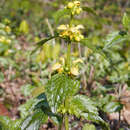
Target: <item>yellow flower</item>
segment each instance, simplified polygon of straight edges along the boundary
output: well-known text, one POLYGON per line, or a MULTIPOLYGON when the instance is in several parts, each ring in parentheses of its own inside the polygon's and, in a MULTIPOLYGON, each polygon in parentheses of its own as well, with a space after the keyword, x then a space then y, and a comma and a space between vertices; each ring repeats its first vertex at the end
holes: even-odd
POLYGON ((5 23, 10 24, 11 21, 9 19, 5 18, 4 21, 5 23))
POLYGON ((79 58, 78 59, 73 61, 73 64, 82 63, 83 63, 83 60, 79 58))
POLYGON ((6 38, 3 36, 0 37, 0 42, 5 42, 6 38))
POLYGON ((81 13, 82 12, 82 8, 77 8, 75 12, 76 12, 77 15, 81 13))
POLYGON ((75 36, 75 41, 79 42, 81 39, 79 36, 75 36))
POLYGON ((77 28, 73 26, 69 28, 70 32, 75 33, 73 32, 77 31, 77 28))
POLYGON ((68 38, 72 41, 75 40, 73 41, 78 41, 78 42, 84 38, 85 37, 81 34, 80 29, 84 29, 83 25, 79 25, 75 26, 74 25, 70 26, 68 24, 66 25, 60 25, 58 28, 58 30, 61 30, 63 32, 60 32, 59 36, 64 38, 68 38))
POLYGON ((68 26, 69 25, 61 25, 56 29, 61 30, 66 30, 68 26))
POLYGON ((60 73, 62 73, 64 69, 63 68, 63 67, 60 68, 56 70, 60 73))
POLYGON ((60 63, 56 63, 52 66, 52 70, 56 70, 60 69, 62 65, 60 63))
POLYGON ((71 9, 72 8, 74 7, 74 3, 70 2, 69 2, 67 6, 67 8, 71 9))
POLYGON ((81 40, 85 38, 84 37, 81 33, 79 36, 81 40))
POLYGON ((3 41, 0 37, 0 42, 4 42, 3 41))
POLYGON ((6 26, 5 29, 5 31, 9 33, 10 31, 11 33, 11 28, 8 26, 6 26))
POLYGON ((76 27, 77 31, 79 29, 84 29, 84 26, 80 24, 81 25, 77 25, 76 27))
POLYGON ((65 37, 69 35, 68 31, 65 31, 61 32, 61 34, 59 36, 64 38, 65 37))
POLYGON ((76 6, 80 6, 80 1, 74 1, 74 3, 76 6))
POLYGON ((77 0, 73 2, 69 2, 67 5, 66 7, 65 5, 65 8, 70 9, 72 15, 78 14, 77 15, 81 13, 82 9, 81 7, 80 9, 80 1, 77 0))
POLYGON ((70 72, 71 74, 75 76, 79 75, 79 72, 77 67, 71 67, 70 72))
POLYGON ((60 25, 58 28, 58 30, 63 30, 62 33, 61 31, 59 36, 64 38, 68 38, 67 37, 71 40, 78 41, 78 42, 84 38, 80 31, 80 29, 83 29, 84 28, 83 25, 79 25, 75 26, 74 25, 70 26, 68 24, 66 25, 60 25))
POLYGON ((72 53, 72 56, 76 57, 80 54, 78 53, 80 52, 76 51, 72 53))

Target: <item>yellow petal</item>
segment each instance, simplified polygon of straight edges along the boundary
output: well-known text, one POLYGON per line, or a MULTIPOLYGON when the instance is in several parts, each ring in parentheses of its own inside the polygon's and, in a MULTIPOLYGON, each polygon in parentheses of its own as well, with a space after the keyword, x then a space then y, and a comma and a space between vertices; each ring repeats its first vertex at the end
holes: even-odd
POLYGON ((52 66, 52 70, 59 70, 57 69, 61 68, 62 65, 60 63, 56 63, 52 66))
POLYGON ((80 6, 80 1, 74 1, 74 3, 76 6, 80 6))
POLYGON ((75 36, 75 41, 79 42, 81 40, 79 36, 75 36))
POLYGON ((77 25, 76 28, 77 29, 84 29, 84 26, 80 24, 81 25, 77 25))
POLYGON ((10 31, 11 33, 11 28, 8 26, 6 26, 5 29, 5 31, 9 33, 10 31))
POLYGON ((77 28, 75 27, 71 27, 69 30, 74 33, 76 30, 77 32, 77 28))
POLYGON ((60 68, 56 70, 60 73, 62 73, 64 69, 63 68, 63 67, 60 68))
POLYGON ((83 63, 83 60, 79 58, 80 59, 78 59, 72 62, 74 63, 72 64, 83 63))
POLYGON ((84 37, 81 33, 81 35, 79 35, 80 39, 84 39, 84 37))
POLYGON ((67 28, 67 26, 65 25, 61 25, 56 29, 61 30, 66 30, 67 28))
POLYGON ((81 13, 82 12, 82 8, 78 8, 77 7, 76 12, 77 15, 81 13))
POLYGON ((67 8, 71 9, 72 8, 74 7, 74 3, 70 2, 69 2, 67 6, 67 8))
POLYGON ((79 75, 78 68, 77 67, 73 67, 70 69, 70 73, 75 76, 79 75))

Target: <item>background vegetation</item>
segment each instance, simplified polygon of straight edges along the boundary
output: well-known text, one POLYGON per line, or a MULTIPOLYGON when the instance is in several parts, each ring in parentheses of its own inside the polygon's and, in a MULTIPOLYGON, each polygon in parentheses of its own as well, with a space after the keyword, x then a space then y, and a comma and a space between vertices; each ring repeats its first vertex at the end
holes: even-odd
MULTIPOLYGON (((58 34, 57 27, 62 24, 67 24, 69 20, 69 17, 66 11, 62 11, 64 7, 69 1, 63 0, 1 0, 0 5, 0 129, 5 130, 31 130, 58 129, 59 125, 63 130, 65 124, 61 125, 63 115, 69 112, 69 125, 70 129, 81 129, 85 130, 106 129, 116 130, 114 129, 128 130, 130 123, 130 78, 129 73, 130 69, 129 64, 130 34, 130 0, 80 0, 82 6, 84 11, 80 15, 76 16, 72 23, 77 25, 81 23, 84 27, 82 33, 86 39, 80 44, 74 43, 71 47, 71 56, 72 62, 79 60, 78 66, 79 68, 78 76, 74 77, 67 77, 53 70, 55 63, 63 62, 63 58, 66 58, 67 52, 67 47, 66 40, 56 38, 48 41, 48 38, 58 34), (65 97, 65 93, 74 97, 68 101, 71 105, 65 108, 61 105, 64 98, 53 102, 51 95, 58 99, 58 97, 65 97), (64 86, 69 86, 62 93, 61 84, 64 86), (74 86, 78 86, 76 90, 70 89, 74 86), (59 110, 57 114, 52 107, 59 110), (53 86, 57 86, 54 90, 53 86), (82 116, 78 114, 82 112, 82 116)), ((72 74, 77 75, 77 70, 73 70, 72 74)))

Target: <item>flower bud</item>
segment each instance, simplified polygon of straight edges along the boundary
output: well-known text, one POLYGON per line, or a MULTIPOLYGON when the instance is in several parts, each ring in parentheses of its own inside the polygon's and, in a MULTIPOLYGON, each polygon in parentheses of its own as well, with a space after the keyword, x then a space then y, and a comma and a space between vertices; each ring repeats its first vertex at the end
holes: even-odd
POLYGON ((69 70, 69 68, 67 67, 65 67, 65 71, 68 72, 69 70))
POLYGON ((75 41, 79 42, 81 40, 79 36, 76 36, 75 39, 75 41))
POLYGON ((82 9, 83 8, 78 8, 77 7, 76 12, 77 15, 81 13, 82 9))
POLYGON ((74 3, 70 2, 69 2, 67 6, 67 8, 71 9, 72 8, 74 7, 74 3))
POLYGON ((74 1, 74 3, 76 6, 80 6, 80 1, 74 1))
POLYGON ((66 109, 64 107, 62 110, 63 115, 64 114, 66 113, 66 109))
POLYGON ((9 33, 10 31, 11 33, 11 28, 8 26, 6 26, 5 29, 5 31, 9 33))

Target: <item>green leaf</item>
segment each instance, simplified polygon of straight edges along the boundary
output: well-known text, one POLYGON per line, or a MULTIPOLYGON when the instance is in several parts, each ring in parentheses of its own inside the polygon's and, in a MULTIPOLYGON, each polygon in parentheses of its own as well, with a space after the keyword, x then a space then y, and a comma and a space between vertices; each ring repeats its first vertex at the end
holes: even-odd
POLYGON ((37 87, 34 89, 33 90, 31 93, 32 96, 35 97, 36 97, 45 91, 45 87, 43 86, 39 86, 41 87, 37 87))
POLYGON ((81 41, 80 43, 86 46, 94 52, 97 53, 101 54, 103 57, 106 57, 105 54, 104 54, 102 49, 96 46, 91 43, 90 39, 86 38, 82 40, 81 41))
POLYGON ((51 53, 52 53, 52 55, 53 59, 57 59, 59 57, 60 51, 61 49, 60 44, 56 44, 53 49, 51 53))
POLYGON ((20 105, 18 109, 20 112, 21 117, 24 118, 28 116, 29 114, 38 109, 44 109, 44 113, 49 114, 47 113, 51 112, 48 104, 47 101, 46 97, 44 93, 40 94, 37 98, 32 98, 28 100, 25 104, 20 105))
POLYGON ((63 16, 68 15, 69 15, 70 11, 67 9, 60 9, 62 10, 58 10, 54 15, 54 18, 57 24, 59 22, 60 18, 63 18, 63 16))
POLYGON ((23 122, 21 126, 21 130, 39 130, 41 124, 45 123, 47 120, 48 116, 44 113, 42 112, 44 111, 38 110, 30 116, 26 118, 23 122))
POLYGON ((95 15, 98 15, 96 13, 92 8, 88 7, 82 7, 83 10, 89 13, 91 13, 95 15))
POLYGON ((62 117, 60 118, 56 116, 51 116, 50 118, 53 122, 55 125, 60 126, 61 125, 63 120, 62 121, 62 117))
POLYGON ((1 129, 0 130, 21 130, 20 127, 21 121, 23 120, 16 120, 14 121, 12 120, 8 117, 4 116, 0 116, 0 127, 1 129))
POLYGON ((6 66, 10 63, 9 62, 7 58, 0 57, 0 64, 5 67, 6 66))
POLYGON ((4 80, 4 75, 1 71, 0 73, 0 82, 1 84, 4 80))
POLYGON ((45 93, 47 97, 48 102, 51 108, 52 112, 56 113, 58 108, 59 108, 60 105, 64 103, 65 99, 76 94, 77 93, 79 89, 79 85, 80 85, 78 81, 74 80, 73 80, 68 76, 64 74, 57 74, 55 75, 50 79, 45 87, 45 93))
POLYGON ((98 114, 98 110, 95 103, 88 98, 87 96, 83 95, 77 95, 73 97, 72 98, 69 103, 69 110, 68 110, 70 114, 74 114, 75 116, 79 118, 80 117, 85 118, 83 119, 89 120, 95 122, 99 124, 101 124, 102 128, 105 130, 109 130, 108 124, 106 123, 105 122, 98 114))
POLYGON ((81 130, 96 130, 95 126, 92 124, 90 124, 86 123, 83 127, 83 129, 81 130))
POLYGON ((36 45, 41 46, 48 41, 53 39, 54 38, 58 37, 60 35, 57 34, 53 36, 45 39, 43 39, 36 43, 36 45))
POLYGON ((24 118, 29 115, 32 110, 32 108, 37 101, 36 99, 30 99, 24 104, 20 105, 18 109, 20 112, 21 117, 24 118))
POLYGON ((57 34, 53 36, 45 39, 43 39, 36 43, 37 47, 30 53, 32 54, 42 46, 47 42, 50 40, 52 40, 54 38, 58 37, 60 35, 57 34))
POLYGON ((94 50, 92 51, 96 51, 96 48, 94 44, 93 46, 92 42, 91 44, 88 38, 84 38, 86 39, 81 40, 81 44, 82 44, 88 47, 88 48, 94 50))
POLYGON ((93 101, 90 100, 87 96, 83 95, 77 95, 75 96, 71 99, 70 104, 71 104, 70 109, 73 109, 74 113, 75 111, 76 116, 80 116, 81 113, 76 113, 79 111, 83 112, 92 113, 96 115, 98 115, 98 111, 93 101))
POLYGON ((95 122, 99 124, 105 123, 105 121, 103 121, 103 119, 99 116, 91 113, 87 113, 83 112, 82 114, 81 112, 81 117, 82 117, 87 120, 95 122))
POLYGON ((123 107, 123 105, 118 102, 110 102, 104 106, 104 111, 107 112, 111 113, 114 112, 119 112, 123 107))
POLYGON ((60 125, 62 121, 62 117, 59 115, 51 112, 51 110, 47 101, 47 99, 45 93, 43 93, 38 96, 38 101, 35 105, 34 110, 40 109, 44 110, 44 113, 48 115, 55 125, 60 125))
POLYGON ((109 34, 108 33, 107 39, 103 42, 105 43, 105 47, 102 49, 104 50, 109 48, 118 43, 120 43, 124 41, 125 39, 126 41, 126 37, 119 34, 121 33, 117 31, 118 32, 113 32, 109 34))
POLYGON ((122 20, 122 22, 124 27, 128 29, 130 25, 130 17, 129 19, 126 13, 125 12, 122 20))
POLYGON ((2 53, 8 50, 9 46, 10 45, 6 44, 0 43, 0 53, 2 53))
POLYGON ((12 122, 10 118, 9 120, 9 118, 4 116, 0 116, 0 125, 2 129, 3 130, 5 130, 9 128, 9 124, 13 123, 12 122))
POLYGON ((35 89, 35 86, 29 85, 31 84, 28 84, 21 86, 21 91, 23 95, 24 93, 24 96, 31 96, 32 91, 35 89))

